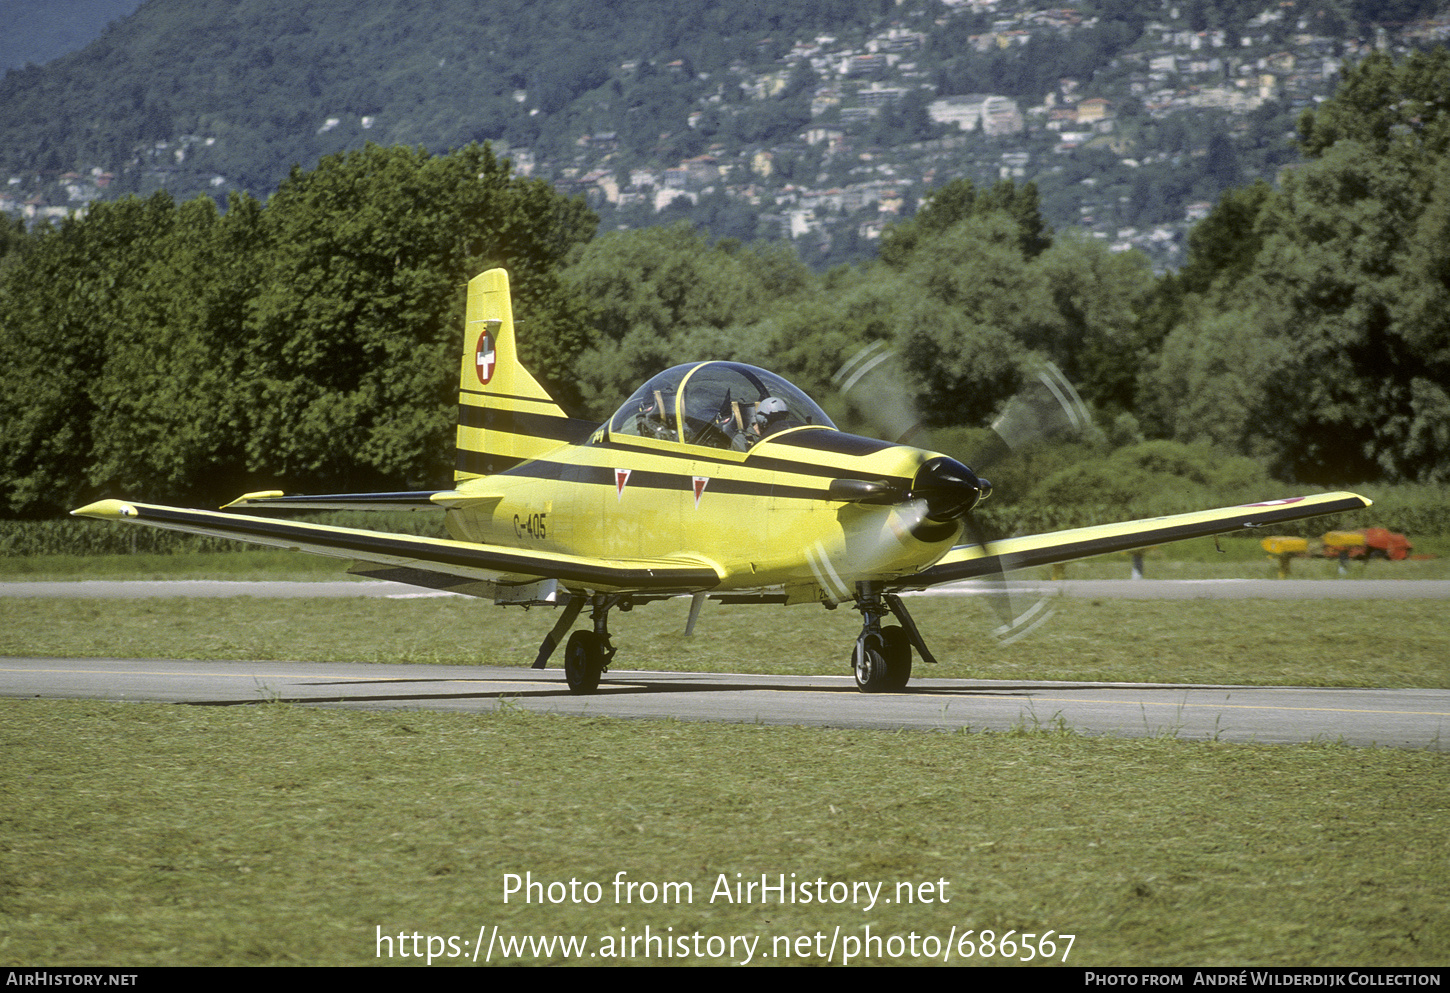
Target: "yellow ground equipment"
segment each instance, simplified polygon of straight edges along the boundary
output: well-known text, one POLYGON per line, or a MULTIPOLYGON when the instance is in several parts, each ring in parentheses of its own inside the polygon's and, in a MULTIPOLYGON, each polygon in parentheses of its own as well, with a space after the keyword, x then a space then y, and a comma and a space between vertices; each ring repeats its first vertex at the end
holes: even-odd
POLYGON ((1290 570, 1290 562, 1293 557, 1306 555, 1308 546, 1307 539, 1295 537, 1277 536, 1272 536, 1261 539, 1261 545, 1268 554, 1278 561, 1278 578, 1284 579, 1288 578, 1290 570))

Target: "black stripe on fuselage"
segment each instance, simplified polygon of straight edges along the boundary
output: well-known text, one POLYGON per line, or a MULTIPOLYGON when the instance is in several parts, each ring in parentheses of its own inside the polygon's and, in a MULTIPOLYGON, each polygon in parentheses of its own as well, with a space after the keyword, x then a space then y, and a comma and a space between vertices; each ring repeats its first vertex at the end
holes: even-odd
MULTIPOLYGON (((519 477, 558 482, 617 487, 616 469, 606 466, 587 466, 536 459, 524 462, 502 473, 505 477, 519 477)), ((729 493, 739 495, 816 500, 826 500, 829 495, 826 489, 787 485, 776 482, 744 480, 711 476, 708 491, 713 494, 729 493)), ((632 468, 627 481, 627 488, 642 488, 671 491, 693 492, 695 475, 632 468)))
POLYGON ((797 447, 809 450, 860 457, 873 454, 896 446, 892 443, 832 430, 822 429, 807 431, 796 431, 771 440, 775 444, 797 447))
POLYGON ((521 458, 474 451, 470 450, 457 449, 455 466, 458 471, 481 476, 488 476, 505 472, 527 460, 521 458))
POLYGON ((460 397, 469 396, 491 401, 507 401, 548 405, 557 408, 557 404, 550 400, 542 398, 493 392, 462 387, 459 391, 460 397))

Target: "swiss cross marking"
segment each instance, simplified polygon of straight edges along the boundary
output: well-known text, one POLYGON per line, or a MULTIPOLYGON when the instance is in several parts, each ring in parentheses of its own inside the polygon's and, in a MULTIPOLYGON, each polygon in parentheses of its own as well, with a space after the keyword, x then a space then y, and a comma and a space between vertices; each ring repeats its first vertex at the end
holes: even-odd
POLYGON ((476 370, 480 383, 486 385, 490 382, 496 366, 496 352, 492 333, 486 329, 479 338, 475 358, 476 370))

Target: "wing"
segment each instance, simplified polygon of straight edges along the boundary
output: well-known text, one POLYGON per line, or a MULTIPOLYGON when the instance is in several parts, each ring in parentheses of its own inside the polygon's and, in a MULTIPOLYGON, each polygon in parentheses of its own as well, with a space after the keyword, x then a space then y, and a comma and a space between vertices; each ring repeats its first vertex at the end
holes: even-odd
POLYGON ((721 580, 716 568, 702 561, 687 559, 602 559, 291 521, 282 521, 225 512, 186 509, 105 499, 73 511, 74 515, 231 539, 368 563, 388 569, 359 569, 368 575, 386 575, 392 570, 400 581, 492 597, 492 587, 555 580, 572 589, 611 592, 683 593, 713 589, 721 580))
POLYGON ((1040 535, 999 540, 980 545, 956 546, 931 568, 893 583, 894 588, 904 590, 924 589, 937 584, 989 575, 998 575, 1003 571, 1052 564, 1085 557, 1289 522, 1322 515, 1361 510, 1372 505, 1369 499, 1346 491, 1070 530, 1040 535))

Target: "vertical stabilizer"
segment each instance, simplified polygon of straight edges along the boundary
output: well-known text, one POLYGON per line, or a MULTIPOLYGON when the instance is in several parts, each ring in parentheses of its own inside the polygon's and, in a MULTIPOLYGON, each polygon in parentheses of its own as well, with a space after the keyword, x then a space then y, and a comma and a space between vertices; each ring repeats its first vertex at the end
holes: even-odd
POLYGON ((490 269, 469 282, 460 379, 455 482, 500 472, 586 436, 594 425, 571 419, 518 360, 507 273, 502 269, 490 269))

